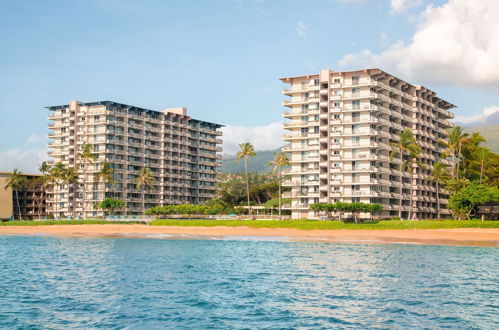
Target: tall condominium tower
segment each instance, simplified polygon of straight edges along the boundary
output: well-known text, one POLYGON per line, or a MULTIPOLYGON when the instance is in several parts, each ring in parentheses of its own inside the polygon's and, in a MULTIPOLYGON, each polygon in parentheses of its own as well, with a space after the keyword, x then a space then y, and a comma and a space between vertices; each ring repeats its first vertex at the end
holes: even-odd
POLYGON ((143 201, 146 208, 162 205, 188 203, 198 204, 212 198, 216 192, 217 173, 222 148, 216 145, 222 144, 220 125, 190 118, 185 108, 175 108, 156 111, 109 101, 85 103, 72 101, 65 105, 47 107, 52 112, 49 116, 49 139, 50 155, 53 164, 60 162, 67 167, 75 168, 79 179, 77 184, 57 183, 48 198, 47 213, 59 216, 75 216, 79 217, 100 216, 103 212, 97 208, 98 202, 109 197, 125 201, 127 207, 119 213, 125 215, 141 214, 143 201), (155 181, 152 188, 144 187, 138 191, 135 180, 144 166, 151 170, 155 181), (98 173, 106 161, 114 170, 114 185, 99 179, 98 173), (95 159, 86 162, 81 156, 84 144, 90 144, 95 159))
MULTIPOLYGON (((356 71, 338 72, 322 69, 319 74, 282 78, 283 82, 292 85, 282 93, 291 97, 282 104, 292 109, 284 113, 284 117, 292 120, 283 126, 291 132, 285 135, 285 140, 291 142, 283 149, 291 154, 291 167, 287 173, 292 178, 285 183, 292 188, 286 195, 292 199, 291 207, 293 218, 318 216, 308 208, 313 203, 355 202, 380 203, 384 206, 381 217, 408 216, 411 189, 413 193, 413 212, 415 218, 431 218, 437 216, 437 191, 434 183, 426 180, 435 161, 447 162, 441 156, 442 150, 437 141, 446 137, 446 129, 453 125, 447 120, 454 117, 449 110, 455 106, 437 97, 436 93, 422 86, 413 85, 379 69, 365 69, 356 71), (391 144, 400 142, 400 133, 410 128, 423 151, 420 161, 424 166, 415 166, 412 182, 411 173, 402 170, 402 161, 398 158, 391 160, 389 156, 392 149, 391 144)), ((444 215, 448 197, 442 190, 438 196, 444 215)))

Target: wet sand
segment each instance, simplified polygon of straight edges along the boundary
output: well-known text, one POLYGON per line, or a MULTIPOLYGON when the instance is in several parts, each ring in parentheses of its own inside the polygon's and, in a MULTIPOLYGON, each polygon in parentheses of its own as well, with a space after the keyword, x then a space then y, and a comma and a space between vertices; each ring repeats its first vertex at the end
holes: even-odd
POLYGON ((439 245, 477 246, 499 247, 499 229, 466 228, 452 229, 397 230, 305 230, 282 228, 218 227, 192 227, 170 226, 148 226, 137 224, 116 224, 90 225, 58 225, 36 226, 8 226, 0 227, 0 235, 43 235, 79 237, 128 237, 161 238, 174 237, 178 234, 182 237, 203 238, 212 237, 226 239, 244 239, 249 237, 253 239, 260 237, 267 239, 274 237, 282 240, 303 241, 323 241, 353 243, 387 243, 439 245))

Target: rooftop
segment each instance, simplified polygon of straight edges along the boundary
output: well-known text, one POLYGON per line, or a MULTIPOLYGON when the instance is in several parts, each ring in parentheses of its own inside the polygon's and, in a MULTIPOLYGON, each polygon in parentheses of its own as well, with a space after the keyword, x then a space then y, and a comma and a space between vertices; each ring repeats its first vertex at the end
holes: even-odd
MULTIPOLYGON (((111 106, 116 106, 123 107, 131 109, 138 111, 155 113, 156 114, 165 114, 166 112, 174 114, 179 115, 186 115, 186 108, 168 108, 163 110, 157 110, 147 109, 131 105, 116 102, 107 100, 108 101, 84 102, 76 102, 83 106, 96 106, 100 105, 111 106), (182 114, 182 110, 181 112, 180 109, 184 109, 184 113, 182 114)), ((190 120, 196 122, 208 124, 217 128, 224 127, 225 125, 210 122, 191 118, 190 120)), ((44 107, 50 111, 54 111, 58 109, 64 109, 69 107, 69 103, 64 105, 48 106, 44 107)))

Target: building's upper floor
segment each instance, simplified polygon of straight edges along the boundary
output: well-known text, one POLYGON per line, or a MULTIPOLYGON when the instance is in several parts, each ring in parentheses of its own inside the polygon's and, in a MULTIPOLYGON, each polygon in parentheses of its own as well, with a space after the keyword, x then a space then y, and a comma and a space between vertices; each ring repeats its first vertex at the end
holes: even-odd
POLYGON ((304 102, 317 102, 317 105, 330 101, 339 100, 354 100, 375 98, 388 99, 403 106, 423 108, 427 107, 436 109, 440 118, 453 118, 453 114, 449 110, 456 106, 438 97, 437 93, 423 86, 409 83, 395 76, 377 68, 369 68, 353 71, 342 71, 322 70, 316 74, 280 78, 282 82, 291 84, 290 88, 283 89, 283 94, 291 96, 290 100, 285 101, 283 105, 290 106, 304 102))

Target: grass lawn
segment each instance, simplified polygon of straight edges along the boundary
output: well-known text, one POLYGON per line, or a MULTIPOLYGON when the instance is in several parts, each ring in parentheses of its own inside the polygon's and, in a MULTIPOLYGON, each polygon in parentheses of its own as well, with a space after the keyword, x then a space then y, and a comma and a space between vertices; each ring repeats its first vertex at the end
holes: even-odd
POLYGON ((280 221, 274 220, 264 221, 266 220, 155 220, 150 224, 154 226, 203 226, 207 227, 220 226, 245 226, 255 228, 291 228, 307 230, 314 229, 327 229, 331 230, 340 229, 434 229, 457 228, 499 228, 499 221, 487 221, 483 222, 479 220, 435 220, 413 221, 390 220, 384 221, 360 223, 345 223, 338 221, 297 220, 280 221))
POLYGON ((93 224, 109 224, 113 223, 124 224, 130 224, 139 223, 134 221, 126 222, 113 222, 102 220, 53 220, 33 221, 25 220, 21 221, 15 220, 17 221, 12 221, 0 222, 0 226, 30 226, 53 225, 70 225, 93 224))
MULTIPOLYGON (((435 229, 458 228, 499 228, 499 221, 461 220, 435 220, 413 221, 388 220, 384 221, 359 223, 345 223, 337 221, 297 220, 288 220, 284 221, 270 220, 155 220, 150 224, 153 226, 197 226, 204 227, 227 226, 233 227, 238 226, 245 226, 255 228, 291 228, 307 230, 316 229, 327 229, 331 230, 340 229, 435 229)), ((133 224, 138 222, 112 222, 101 220, 73 220, 69 221, 61 220, 49 220, 45 221, 20 221, 0 222, 0 226, 29 226, 52 225, 104 224, 133 224)))

